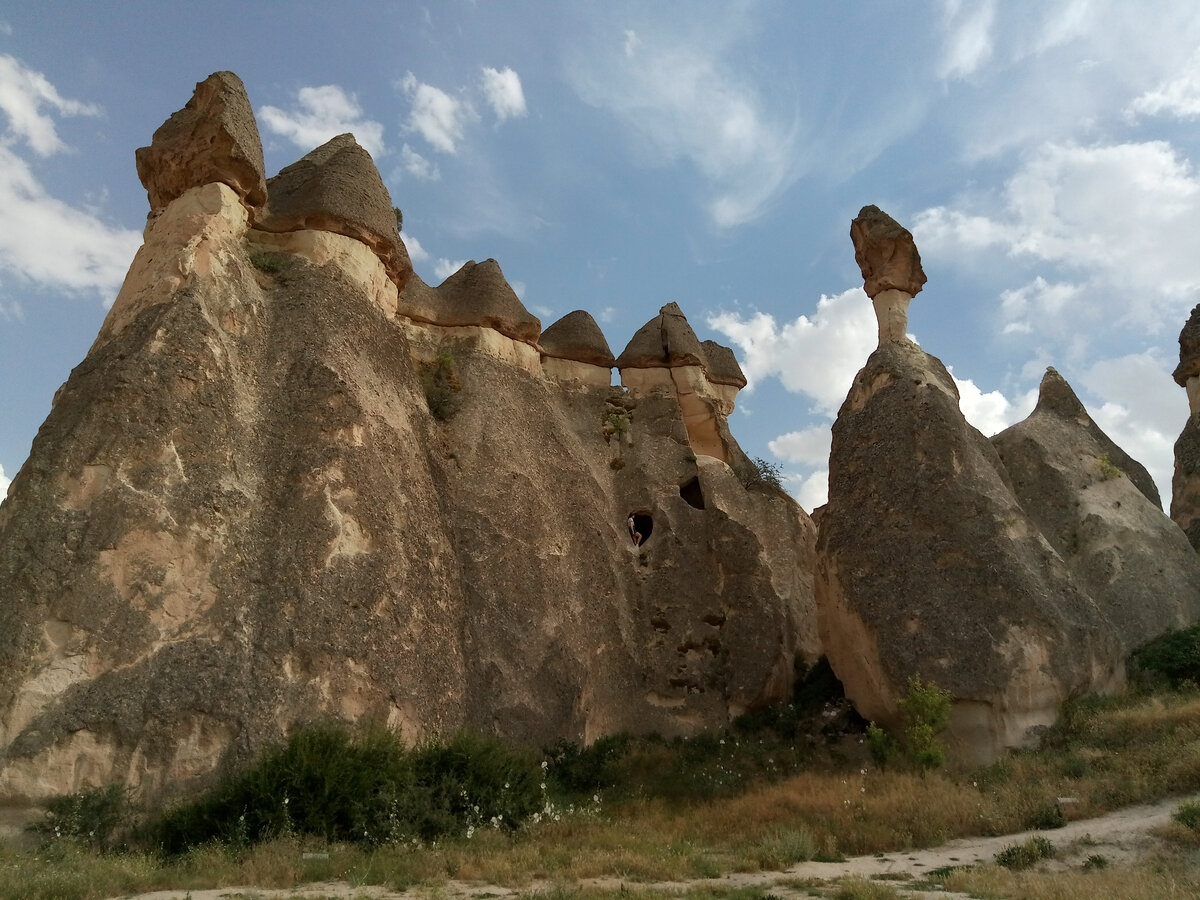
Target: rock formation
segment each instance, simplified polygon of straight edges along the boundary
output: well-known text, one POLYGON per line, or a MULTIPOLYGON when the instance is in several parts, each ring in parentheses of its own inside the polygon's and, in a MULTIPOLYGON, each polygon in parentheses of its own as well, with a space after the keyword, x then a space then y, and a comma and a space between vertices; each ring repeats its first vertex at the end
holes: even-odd
POLYGON ((864 279, 864 290, 872 301, 877 315, 880 345, 886 341, 906 339, 908 305, 927 280, 911 233, 877 207, 871 205, 863 207, 851 224, 850 235, 855 248, 855 257, 864 279))
MULTIPOLYGON (((236 168, 182 145, 181 134, 219 134, 225 110, 250 107, 244 96, 224 96, 189 106, 188 128, 159 129, 170 145, 139 153, 139 169, 159 209, 95 344, 60 392, 0 512, 0 805, 20 806, 89 785, 123 782, 148 801, 205 782, 218 766, 243 761, 299 721, 324 716, 382 719, 412 740, 465 726, 536 744, 626 730, 682 734, 725 723, 744 710, 788 696, 795 655, 818 656, 811 576, 815 535, 811 521, 786 494, 746 486, 734 468, 746 462, 725 421, 737 380, 726 350, 704 351, 674 303, 662 333, 691 335, 687 359, 666 354, 663 380, 562 379, 541 361, 563 357, 602 371, 612 355, 578 314, 539 347, 540 325, 522 306, 495 263, 469 264, 435 290, 408 272, 401 244, 385 226, 392 203, 367 154, 343 135, 272 178, 261 210, 236 168), (450 369, 457 413, 435 419, 428 374, 450 369), (700 406, 710 421, 694 441, 690 414, 700 406), (690 400, 671 376, 683 368, 679 383, 709 391, 690 400), (706 354, 724 379, 707 388, 706 354), (157 169, 167 159, 174 197, 157 169)), ((240 81, 218 75, 215 82, 229 93, 240 81)))
POLYGON ((1177 526, 1162 511, 1158 493, 1147 471, 1112 442, 1092 420, 1066 381, 1051 367, 1044 376, 1036 409, 1027 419, 992 437, 1022 508, 1071 569, 1078 584, 1096 601, 1128 652, 1169 629, 1184 627, 1200 618, 1200 559, 1177 526))
POLYGON ((1174 372, 1174 380, 1188 391, 1189 415, 1182 432, 1174 447, 1175 465, 1172 482, 1171 517, 1186 534, 1193 548, 1200 550, 1200 421, 1200 316, 1200 303, 1192 311, 1180 335, 1180 363, 1174 372))
POLYGON ((616 361, 601 330, 591 315, 583 310, 575 310, 555 322, 540 335, 543 370, 547 376, 562 381, 574 380, 604 386, 611 384, 611 370, 616 361))
MULTIPOLYGON (((981 760, 993 759, 1003 748, 1029 744, 1039 727, 1053 723, 1063 700, 1119 682, 1123 672, 1120 643, 1110 624, 1019 505, 994 448, 961 414, 957 389, 942 363, 899 335, 882 341, 855 379, 833 429, 828 503, 820 522, 816 594, 822 644, 848 695, 863 715, 889 726, 898 723, 898 702, 913 674, 936 683, 953 694, 950 738, 958 752, 981 760)), ((872 260, 893 260, 908 241, 888 226, 882 247, 873 246, 873 230, 856 225, 855 246, 865 277, 883 291, 902 279, 887 280, 889 269, 872 260)), ((911 274, 915 250, 900 269, 911 274)), ((904 283, 908 289, 919 287, 922 275, 904 283)))

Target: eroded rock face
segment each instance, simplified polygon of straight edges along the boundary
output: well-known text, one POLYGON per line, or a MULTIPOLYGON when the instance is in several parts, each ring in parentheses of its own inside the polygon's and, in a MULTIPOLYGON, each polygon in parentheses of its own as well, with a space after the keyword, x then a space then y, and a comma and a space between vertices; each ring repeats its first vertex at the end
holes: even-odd
POLYGON ((1092 420, 1065 380, 1051 367, 1043 379, 1037 407, 1029 417, 992 438, 1023 509, 1071 569, 1078 583, 1088 592, 1111 623, 1126 653, 1168 630, 1185 626, 1200 618, 1200 559, 1177 526, 1163 513, 1147 471, 1121 451, 1092 420))
POLYGON ((921 265, 920 257, 910 232, 876 206, 870 205, 863 207, 851 224, 850 234, 855 250, 855 256, 864 280, 864 290, 872 300, 882 291, 897 290, 911 297, 919 293, 927 279, 921 265))
POLYGON ((154 134, 151 145, 135 151, 138 176, 147 190, 152 212, 159 210, 192 188, 215 182, 226 184, 250 207, 259 208, 266 202, 265 170, 262 146, 253 112, 242 81, 233 72, 224 71, 215 73, 196 85, 195 92, 184 108, 173 114, 154 134))
POLYGON ((678 304, 671 302, 661 308, 659 314, 636 332, 615 363, 622 370, 629 368, 668 368, 680 366, 704 366, 705 362, 703 350, 699 341, 678 304))
POLYGON ((725 346, 711 340, 706 340, 701 343, 705 362, 705 368, 709 379, 712 383, 732 386, 739 390, 746 386, 747 381, 731 348, 725 346))
POLYGON ((412 269, 407 250, 399 238, 395 213, 390 196, 369 153, 359 145, 352 134, 343 134, 332 139, 281 171, 267 182, 270 209, 259 227, 272 232, 315 230, 344 234, 369 246, 381 260, 398 289, 403 289, 412 269))
POLYGON ((822 644, 849 697, 864 716, 889 725, 898 722, 897 701, 914 673, 949 690, 954 698, 950 739, 960 753, 981 760, 993 759, 1003 748, 1027 745, 1042 727, 1053 722, 1064 699, 1112 686, 1122 677, 1121 644, 1113 628, 1018 503, 994 449, 961 415, 954 382, 940 361, 908 342, 886 342, 875 351, 857 376, 833 428, 829 499, 820 524, 816 592, 822 644))
POLYGON ((1174 373, 1175 381, 1187 390, 1189 405, 1189 417, 1174 448, 1175 464, 1172 483, 1171 517, 1186 534, 1193 548, 1200 550, 1200 425, 1196 422, 1200 414, 1200 304, 1193 309, 1179 337, 1180 349, 1180 362, 1174 373))
MULTIPOLYGON (((98 340, 62 390, 0 512, 0 806, 17 807, 88 786, 121 782, 148 802, 201 784, 221 765, 245 761, 301 721, 324 716, 385 721, 410 740, 469 727, 541 746, 560 737, 589 740, 618 729, 683 734, 723 725, 740 712, 788 696, 796 654, 812 662, 819 653, 812 596, 813 523, 788 496, 745 485, 725 461, 689 452, 689 412, 666 367, 669 389, 632 389, 546 377, 537 345, 539 323, 522 309, 494 262, 469 266, 437 290, 412 280, 398 293, 365 214, 337 210, 326 171, 355 146, 335 140, 271 187, 275 231, 258 229, 237 190, 218 181, 191 187, 160 210, 98 340), (421 369, 435 359, 452 359, 460 389, 458 414, 446 422, 433 419, 421 369), (471 325, 435 325, 404 314, 414 294, 438 308, 465 310, 471 325), (250 255, 270 251, 276 264, 265 272, 250 255), (635 546, 627 524, 632 516, 646 539, 635 546)), ((708 406, 713 435, 736 468, 747 463, 717 406, 708 406)), ((685 371, 708 385, 702 365, 685 371)))
POLYGON ((575 310, 553 323, 539 336, 543 355, 610 368, 615 364, 615 360, 603 333, 591 315, 583 310, 575 310))

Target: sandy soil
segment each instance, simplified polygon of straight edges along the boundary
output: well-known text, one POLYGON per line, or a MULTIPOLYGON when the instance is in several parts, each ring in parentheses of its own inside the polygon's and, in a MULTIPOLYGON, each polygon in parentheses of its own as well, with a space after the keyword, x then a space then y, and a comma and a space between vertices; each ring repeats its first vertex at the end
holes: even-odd
MULTIPOLYGON (((1092 854, 1104 855, 1112 865, 1129 865, 1151 852, 1159 843, 1150 830, 1169 822, 1173 810, 1188 798, 1176 798, 1163 802, 1125 808, 1097 818, 1076 821, 1053 831, 1031 831, 995 837, 958 839, 932 849, 849 858, 839 862, 803 862, 780 872, 737 873, 710 880, 683 882, 637 883, 637 887, 679 892, 696 885, 759 886, 782 898, 811 896, 790 886, 786 882, 812 879, 826 882, 849 876, 922 876, 943 867, 966 866, 992 862, 998 851, 1038 834, 1050 840, 1058 851, 1055 867, 1078 867, 1092 854)), ((287 897, 297 900, 417 900, 434 894, 441 900, 497 900, 549 890, 550 883, 537 883, 521 890, 477 883, 451 881, 397 892, 377 887, 355 887, 340 881, 279 890, 248 887, 230 887, 208 890, 162 891, 138 895, 127 900, 280 900, 287 897)), ((617 889, 629 883, 617 878, 585 880, 581 886, 617 889)), ((913 889, 907 896, 950 899, 967 896, 940 891, 928 893, 913 889)), ((906 888, 902 881, 888 882, 899 891, 906 888)))

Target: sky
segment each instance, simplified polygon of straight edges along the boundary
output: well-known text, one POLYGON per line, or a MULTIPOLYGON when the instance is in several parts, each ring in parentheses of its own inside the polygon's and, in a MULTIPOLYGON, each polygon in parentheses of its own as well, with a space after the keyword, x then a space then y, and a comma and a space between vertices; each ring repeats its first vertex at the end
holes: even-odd
POLYGON ((856 373, 876 344, 876 327, 847 232, 861 206, 875 203, 913 232, 929 282, 909 307, 909 332, 953 371, 966 418, 988 436, 1028 415, 1046 366, 1057 367, 1107 434, 1146 466, 1169 498, 1174 442, 1189 415, 1184 391, 1172 382, 1178 332, 1200 296, 1200 9, 1195 0, 1045 0, 833 3, 741 0, 596 4, 486 0, 250 3, 68 2, 0 4, 0 495, 24 462, 56 390, 88 351, 140 242, 148 207, 133 155, 211 72, 229 68, 243 79, 257 117, 270 176, 336 134, 351 131, 372 154, 404 219, 403 236, 420 277, 438 284, 466 260, 494 258, 543 328, 576 308, 597 318, 615 354, 664 303, 678 301, 698 334, 732 346, 748 378, 729 425, 745 452, 781 467, 790 491, 809 510, 824 502, 831 425, 856 373))

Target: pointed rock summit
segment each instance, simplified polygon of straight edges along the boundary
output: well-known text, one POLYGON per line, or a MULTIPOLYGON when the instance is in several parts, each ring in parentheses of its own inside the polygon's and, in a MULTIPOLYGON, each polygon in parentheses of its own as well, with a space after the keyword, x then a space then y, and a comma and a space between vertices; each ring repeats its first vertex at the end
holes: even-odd
POLYGON ((220 71, 197 84, 192 99, 155 131, 151 145, 136 150, 137 174, 146 188, 152 212, 160 210, 192 188, 215 182, 229 185, 248 206, 258 208, 266 203, 265 169, 262 146, 256 122, 242 80, 232 72, 220 71))
POLYGON ((911 233, 877 207, 869 205, 863 207, 851 224, 850 234, 855 250, 855 256, 864 280, 864 289, 875 308, 878 321, 880 343, 891 340, 906 340, 908 303, 921 289, 927 280, 911 233))
POLYGON ((660 308, 659 315, 652 319, 636 332, 618 358, 616 364, 618 368, 669 368, 677 366, 703 366, 705 362, 703 351, 699 340, 677 303, 671 302, 660 308))
POLYGON ((1029 417, 992 438, 1023 510, 1060 555, 1112 625, 1126 653, 1170 629, 1183 627, 1200 617, 1200 559, 1176 525, 1162 512, 1157 491, 1144 467, 1128 456, 1095 424, 1066 381, 1051 367, 1044 376, 1037 406, 1029 417))
POLYGON ((1200 551, 1200 303, 1192 311, 1179 336, 1180 350, 1180 362, 1173 374, 1175 381, 1187 391, 1189 416, 1179 437, 1174 446, 1175 463, 1172 484, 1171 517, 1185 533, 1193 547, 1200 551))

